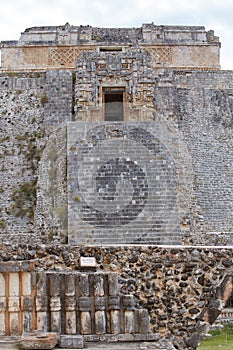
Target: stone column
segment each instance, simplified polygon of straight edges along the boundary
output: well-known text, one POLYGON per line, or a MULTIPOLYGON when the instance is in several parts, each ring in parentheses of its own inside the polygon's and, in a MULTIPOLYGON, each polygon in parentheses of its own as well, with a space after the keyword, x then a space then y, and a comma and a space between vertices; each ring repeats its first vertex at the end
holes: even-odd
POLYGON ((120 306, 120 300, 118 288, 118 277, 117 273, 111 273, 108 275, 109 293, 109 301, 110 321, 110 333, 117 334, 121 333, 121 327, 120 306))
POLYGON ((150 329, 150 319, 149 315, 148 310, 144 309, 137 309, 139 310, 135 310, 137 315, 137 332, 143 334, 147 334, 151 332, 150 329))
POLYGON ((32 330, 32 301, 31 292, 32 294, 31 285, 31 274, 28 272, 23 272, 22 275, 21 286, 22 284, 22 292, 21 301, 23 316, 23 332, 31 332, 32 330))
POLYGON ((15 273, 9 273, 9 290, 8 305, 9 317, 10 331, 10 335, 19 335, 20 333, 21 324, 20 313, 20 302, 19 291, 20 293, 19 286, 19 273, 17 272, 15 273))
POLYGON ((6 290, 5 279, 5 275, 2 273, 0 273, 0 336, 6 334, 6 320, 5 316, 6 310, 6 290))
POLYGON ((79 308, 80 312, 81 328, 81 334, 91 334, 92 330, 91 323, 91 303, 90 292, 88 275, 84 274, 80 274, 80 289, 79 308))
POLYGON ((62 333, 61 332, 61 309, 60 288, 60 274, 56 273, 52 273, 54 274, 49 274, 50 297, 50 327, 52 332, 62 333))
POLYGON ((98 334, 102 334, 106 333, 106 315, 105 311, 106 307, 106 301, 104 295, 105 294, 104 289, 104 275, 98 274, 94 276, 94 286, 95 306, 95 333, 98 334))
POLYGON ((47 280, 47 276, 45 273, 41 272, 36 274, 36 292, 37 290, 36 299, 36 316, 37 330, 44 332, 48 332, 48 301, 47 280))
POLYGON ((73 274, 67 274, 69 275, 65 275, 65 308, 66 314, 65 319, 66 317, 65 325, 66 323, 65 330, 66 334, 70 335, 75 334, 76 334, 76 308, 75 287, 75 275, 73 274))
POLYGON ((135 316, 134 311, 135 307, 134 296, 132 295, 125 295, 127 296, 123 296, 123 300, 124 316, 125 333, 134 333, 135 331, 135 316))

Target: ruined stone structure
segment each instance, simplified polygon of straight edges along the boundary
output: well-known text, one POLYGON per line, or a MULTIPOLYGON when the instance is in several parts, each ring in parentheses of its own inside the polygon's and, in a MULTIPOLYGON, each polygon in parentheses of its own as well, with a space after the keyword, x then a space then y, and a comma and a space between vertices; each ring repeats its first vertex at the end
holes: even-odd
POLYGON ((28 28, 21 35, 19 41, 2 42, 2 68, 11 70, 26 69, 34 70, 43 69, 47 70, 52 68, 63 69, 75 69, 80 53, 90 51, 105 52, 126 53, 130 47, 138 48, 145 50, 151 54, 153 68, 169 67, 170 68, 203 68, 220 69, 219 58, 219 39, 215 36, 213 31, 206 32, 204 27, 164 26, 158 26, 153 24, 143 24, 141 28, 94 28, 90 26, 71 26, 67 23, 65 26, 53 27, 40 27, 28 28))
POLYGON ((212 31, 206 32, 204 27, 158 26, 151 23, 138 28, 95 28, 88 26, 37 27, 26 29, 18 41, 1 42, 0 99, 0 206, 0 332, 3 338, 16 336, 23 349, 35 337, 34 346, 41 341, 32 331, 49 331, 48 342, 56 343, 56 335, 60 333, 59 347, 79 348, 90 346, 90 342, 117 343, 131 342, 132 347, 146 349, 152 344, 156 348, 195 349, 209 327, 215 320, 231 296, 233 288, 232 271, 233 156, 232 138, 233 110, 233 71, 220 71, 219 40, 212 31), (170 344, 163 345, 164 337, 170 338, 170 344))

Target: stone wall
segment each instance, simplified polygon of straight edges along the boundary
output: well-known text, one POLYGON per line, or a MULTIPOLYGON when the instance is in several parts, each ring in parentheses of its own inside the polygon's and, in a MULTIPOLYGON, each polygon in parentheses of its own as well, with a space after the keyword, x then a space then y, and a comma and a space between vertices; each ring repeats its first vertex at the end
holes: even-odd
POLYGON ((34 212, 36 204, 35 200, 36 190, 36 177, 39 159, 42 152, 45 136, 43 106, 43 98, 45 91, 45 74, 37 75, 32 74, 31 77, 22 75, 18 76, 5 75, 1 75, 1 87, 0 91, 1 99, 1 142, 0 146, 1 154, 1 170, 0 174, 1 190, 1 235, 2 239, 6 239, 6 234, 12 235, 16 234, 29 235, 33 232, 34 221, 33 223, 34 212))
MULTIPOLYGON (((157 75, 152 73, 150 57, 134 50, 132 54, 135 60, 146 62, 142 74, 137 71, 134 79, 131 64, 126 62, 128 70, 123 81, 119 80, 114 69, 115 65, 114 60, 108 70, 111 74, 111 86, 123 86, 127 102, 125 107, 127 122, 117 126, 118 133, 111 132, 105 142, 109 144, 108 152, 112 152, 110 142, 127 143, 127 128, 140 127, 147 136, 134 140, 135 144, 150 152, 146 142, 156 136, 167 155, 172 162, 175 193, 175 227, 173 234, 162 235, 164 224, 159 223, 153 235, 140 237, 140 242, 156 243, 168 242, 171 237, 170 243, 181 243, 182 239, 185 244, 231 244, 232 230, 232 101, 232 72, 206 72, 159 70, 157 75)), ((50 71, 46 73, 8 74, 1 74, 1 134, 0 138, 1 166, 1 233, 1 240, 27 239, 31 234, 34 240, 42 236, 59 239, 62 235, 66 241, 68 216, 67 207, 67 187, 72 188, 72 184, 67 181, 66 161, 72 161, 75 170, 73 142, 79 143, 80 133, 91 132, 91 124, 85 124, 87 120, 100 122, 103 118, 102 85, 110 83, 105 75, 98 81, 95 77, 101 72, 105 72, 107 68, 94 66, 88 70, 83 70, 82 76, 75 77, 70 71, 50 71), (67 123, 69 132, 73 127, 74 133, 67 149, 67 123), (93 78, 87 79, 85 74, 89 74, 93 78)), ((90 53, 90 57, 94 56, 109 60, 112 54, 104 53, 100 55, 90 53)), ((94 239, 91 228, 87 236, 89 241, 94 239)), ((171 174, 166 165, 162 174, 171 174)), ((124 153, 125 160, 130 147, 126 146, 124 153)), ((96 131, 97 124, 93 124, 93 138, 96 131)), ((78 243, 79 236, 70 240, 78 243)), ((115 150, 114 158, 122 158, 122 154, 118 157, 115 150)), ((84 159, 83 156, 80 148, 79 158, 84 159)), ((104 161, 109 162, 111 154, 104 161)), ((93 159, 93 166, 99 162, 93 159)), ((171 209, 165 208, 164 213, 171 209)))
POLYGON ((219 51, 220 47, 219 38, 215 36, 213 31, 206 32, 204 27, 186 26, 158 26, 153 24, 144 24, 139 28, 97 28, 89 26, 71 26, 67 23, 65 26, 28 28, 21 35, 19 41, 13 41, 1 42, 1 65, 2 69, 13 70, 32 69, 49 69, 54 68, 65 69, 75 69, 77 59, 81 52, 88 50, 101 51, 120 51, 125 52, 132 47, 147 50, 152 54, 153 69, 164 67, 175 67, 184 68, 191 67, 196 69, 205 68, 219 69, 219 51))
POLYGON ((24 323, 27 332, 33 329, 55 331, 66 336, 80 336, 87 343, 91 341, 157 341, 163 337, 170 338, 177 349, 195 349, 210 326, 214 322, 232 293, 233 289, 232 262, 232 250, 218 247, 167 247, 143 246, 73 247, 62 245, 40 245, 27 244, 11 245, 0 245, 0 277, 3 282, 0 289, 2 305, 0 312, 0 322, 8 327, 8 334, 20 334, 19 329, 13 327, 17 318, 25 317, 28 321, 24 323), (11 327, 8 319, 4 319, 6 305, 4 301, 6 296, 3 286, 12 282, 16 289, 21 278, 26 278, 28 282, 21 293, 25 300, 25 308, 19 308, 20 292, 14 293, 15 310, 11 309, 9 303, 7 312, 13 313, 11 327), (84 258, 94 259, 95 263, 84 263, 84 258), (144 321, 140 323, 140 330, 137 321, 138 317, 144 317, 144 321), (121 311, 125 318, 124 323, 120 315, 121 311), (131 327, 125 335, 125 327, 131 327), (73 322, 78 316, 79 322, 73 322))
MULTIPOLYGON (((232 185, 230 171, 231 173, 232 145, 231 137, 232 129, 232 83, 230 82, 231 72, 223 72, 219 75, 217 72, 201 73, 195 73, 177 74, 175 79, 177 79, 177 95, 175 95, 175 101, 178 95, 179 106, 173 104, 173 108, 178 108, 178 126, 184 137, 193 161, 194 185, 194 191, 197 195, 196 210, 196 224, 198 220, 201 226, 196 226, 194 242, 197 238, 199 243, 203 244, 203 232, 211 234, 217 231, 220 235, 212 236, 212 244, 217 244, 221 239, 221 235, 224 238, 224 232, 232 232, 232 185), (204 217, 209 217, 208 224, 202 220, 200 209, 206 207, 204 217), (224 218, 221 223, 218 221, 216 213, 218 210, 224 218), (188 100, 189 96, 192 101, 190 106, 188 100), (222 196, 221 191, 225 194, 222 196)), ((170 88, 170 95, 175 92, 170 88)), ((165 90, 168 94, 169 88, 165 90)))
MULTIPOLYGON (((18 47, 12 48, 3 47, 1 50, 2 63, 1 64, 2 70, 27 70, 64 69, 75 69, 76 62, 82 52, 91 50, 94 51, 98 51, 98 47, 89 45, 84 47, 80 46, 68 46, 51 48, 46 46, 25 48, 18 47)), ((179 44, 174 46, 170 45, 156 46, 146 45, 144 48, 141 44, 141 47, 151 53, 153 60, 153 68, 155 69, 165 67, 184 69, 186 68, 195 69, 219 69, 219 55, 218 48, 212 48, 212 57, 209 61, 209 47, 207 46, 196 47, 183 45, 179 44)), ((129 49, 122 47, 121 49, 125 52, 129 49)))
POLYGON ((171 129, 167 131, 166 124, 154 122, 145 124, 133 122, 115 123, 111 122, 99 123, 72 122, 68 124, 68 140, 67 144, 68 166, 68 237, 71 244, 89 243, 96 244, 130 243, 137 244, 143 243, 154 244, 182 244, 182 234, 179 228, 179 223, 184 217, 192 199, 192 193, 193 179, 189 169, 192 165, 179 133, 171 129), (174 150, 181 149, 182 153, 174 150))
MULTIPOLYGON (((1 196, 0 200, 1 206, 0 220, 1 228, 1 240, 9 241, 22 239, 27 241, 30 236, 33 241, 40 239, 44 232, 42 227, 47 227, 45 222, 41 223, 39 214, 35 215, 36 209, 42 213, 46 210, 46 206, 43 202, 43 189, 46 185, 49 175, 45 178, 37 178, 43 170, 46 163, 51 168, 55 160, 51 150, 56 142, 52 137, 53 133, 59 126, 64 124, 71 118, 72 108, 72 73, 59 71, 52 74, 52 80, 49 73, 7 74, 1 76, 0 94, 1 98, 1 130, 0 143, 1 165, 0 179, 1 187, 1 196), (47 142, 50 146, 50 154, 46 157, 44 149, 47 142), (41 157, 45 159, 42 165, 40 161, 41 157), (38 231, 35 227, 35 219, 37 223, 38 231)), ((66 200, 60 196, 60 205, 66 200)), ((46 197, 48 201, 51 196, 47 192, 46 197)), ((55 186, 62 188, 61 183, 55 186)), ((66 169, 63 163, 63 173, 66 169)))
POLYGON ((95 122, 104 121, 104 92, 107 87, 121 89, 124 91, 123 105, 124 111, 124 121, 130 120, 141 121, 149 121, 153 120, 153 89, 156 81, 156 77, 153 72, 152 59, 149 53, 139 49, 131 49, 126 52, 94 52, 88 51, 80 55, 77 61, 75 88, 75 119, 79 120, 95 122))

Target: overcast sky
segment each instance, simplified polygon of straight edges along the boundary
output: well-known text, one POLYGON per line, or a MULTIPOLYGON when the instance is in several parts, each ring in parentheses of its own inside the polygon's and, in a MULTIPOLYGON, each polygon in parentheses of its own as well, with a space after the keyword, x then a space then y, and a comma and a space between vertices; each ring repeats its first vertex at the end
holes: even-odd
POLYGON ((203 25, 207 30, 214 29, 215 35, 219 36, 222 44, 221 53, 221 65, 222 69, 233 69, 233 0, 0 0, 0 41, 9 40, 18 40, 21 32, 29 27, 49 25, 63 25, 68 22, 72 25, 87 25, 103 27, 140 27, 142 23, 149 23, 153 22, 159 25, 203 25))

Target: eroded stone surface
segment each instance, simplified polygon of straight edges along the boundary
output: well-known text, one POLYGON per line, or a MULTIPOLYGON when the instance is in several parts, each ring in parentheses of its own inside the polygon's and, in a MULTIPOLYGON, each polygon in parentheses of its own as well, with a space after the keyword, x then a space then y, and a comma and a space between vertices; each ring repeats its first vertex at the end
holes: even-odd
MULTIPOLYGON (((1 42, 2 60, 2 67, 10 69, 25 68, 30 69, 41 68, 46 69, 53 68, 66 69, 74 68, 79 54, 88 50, 95 50, 99 47, 102 52, 110 50, 124 51, 129 47, 133 46, 147 49, 151 54, 153 58, 153 65, 155 68, 162 67, 206 67, 219 68, 219 49, 220 47, 219 38, 215 35, 213 30, 206 32, 204 27, 200 26, 176 26, 156 25, 152 23, 143 24, 140 28, 101 28, 89 26, 75 26, 68 24, 61 26, 35 27, 26 29, 21 35, 19 41, 1 42), (33 46, 29 47, 32 42, 33 46)), ((129 62, 124 62, 126 67, 129 62)))
POLYGON ((58 341, 58 335, 55 333, 40 333, 36 332, 31 334, 26 334, 22 336, 20 342, 19 340, 19 345, 20 349, 25 350, 39 349, 43 350, 48 349, 54 349, 58 341))
MULTIPOLYGON (((44 333, 52 331, 82 337, 84 344, 115 342, 119 349, 126 342, 134 344, 136 348, 153 346, 162 349, 195 349, 232 294, 232 170, 233 80, 231 71, 219 71, 219 41, 212 31, 206 32, 204 27, 157 26, 152 23, 139 28, 117 29, 65 26, 26 29, 18 42, 1 43, 2 68, 0 74, 0 111, 1 119, 0 142, 0 232, 0 334, 18 335, 36 328, 44 333), (123 122, 105 122, 106 94, 120 91, 123 122), (81 257, 96 259, 96 272, 80 270, 81 257), (161 246, 182 243, 188 246, 161 246), (160 246, 142 246, 151 242, 160 246), (78 246, 65 245, 68 241, 78 246), (83 247, 79 243, 93 245, 83 247)), ((54 346, 51 340, 41 345, 45 338, 31 340, 26 338, 22 346, 54 346)))
MULTIPOLYGON (((37 252, 32 262, 24 265, 21 261, 12 263, 2 262, 1 280, 5 280, 5 274, 11 274, 12 265, 15 270, 12 277, 19 273, 18 277, 14 279, 16 291, 22 281, 22 272, 31 275, 32 283, 32 295, 28 295, 26 299, 30 302, 24 307, 25 319, 30 320, 27 316, 32 312, 32 305, 36 305, 37 319, 37 327, 44 331, 52 329, 60 331, 62 318, 63 322, 62 330, 70 334, 83 335, 85 342, 96 342, 153 341, 159 337, 168 336, 179 349, 195 348, 222 310, 229 298, 232 285, 232 249, 216 247, 169 247, 161 246, 73 247, 58 245, 48 245, 43 247, 34 246, 33 250, 37 252), (79 264, 81 256, 96 258, 96 272, 85 272, 81 270, 79 264), (75 317, 77 310, 79 317, 75 317)), ((9 289, 7 281, 7 287, 2 291, 0 317, 5 327, 9 327, 5 316, 6 308, 4 291, 9 289)), ((28 247, 22 245, 17 247, 18 259, 27 258, 28 247)), ((9 255, 9 259, 17 254, 14 247, 2 247, 9 255)), ((19 309, 9 310, 14 312, 14 320, 19 316, 19 309)), ((24 327, 32 326, 31 322, 25 323, 24 327)), ((31 292, 26 288, 25 293, 31 292)), ((14 333, 14 326, 10 331, 14 333)))
MULTIPOLYGON (((176 221, 166 223, 177 228, 173 231, 173 243, 178 242, 182 237, 185 244, 231 245, 232 205, 232 179, 230 166, 232 157, 232 105, 231 101, 232 79, 232 72, 218 72, 156 71, 150 70, 150 79, 154 83, 134 83, 144 92, 138 96, 132 87, 132 108, 129 114, 131 125, 135 122, 135 129, 140 122, 144 133, 143 138, 139 136, 134 139, 137 152, 143 149, 149 152, 148 146, 151 141, 150 135, 155 135, 147 130, 144 121, 153 122, 157 130, 161 130, 159 142, 164 145, 168 154, 161 154, 166 163, 156 175, 159 184, 168 175, 168 182, 172 180, 175 187, 177 212, 176 221), (168 170, 168 162, 173 157, 173 176, 168 170)), ((1 121, 0 152, 3 162, 0 174, 1 191, 0 204, 2 209, 0 214, 1 240, 9 243, 27 241, 38 242, 58 239, 63 243, 67 238, 67 220, 69 213, 67 209, 67 187, 66 168, 67 156, 75 152, 75 148, 66 148, 67 121, 83 119, 82 128, 86 121, 100 123, 103 106, 98 98, 98 93, 94 94, 92 88, 99 90, 97 86, 85 84, 81 78, 79 89, 83 88, 83 103, 76 95, 71 71, 51 71, 46 73, 9 75, 1 73, 1 121), (72 95, 74 95, 73 103, 83 108, 84 115, 79 109, 72 115, 72 95), (97 112, 93 114, 92 103, 96 104, 97 112), (44 103, 45 93, 49 100, 44 103)), ((157 244, 161 244, 164 239, 161 228, 165 227, 166 222, 157 220, 152 229, 157 244)), ((125 134, 112 133, 110 139, 105 142, 111 154, 111 138, 124 141, 125 134)), ((115 155, 114 159, 124 158, 127 165, 137 161, 137 157, 127 160, 131 153, 123 155, 115 155)), ((112 195, 101 199, 109 209, 113 208, 112 195)), ((91 228, 86 233, 86 242, 95 243, 91 228)), ((121 181, 123 191, 125 185, 130 195, 130 188, 127 177, 121 181)), ((100 167, 99 174, 106 176, 110 174, 103 171, 104 163, 109 164, 109 157, 100 167)), ((149 237, 143 235, 138 243, 150 243, 149 237)), ((119 79, 113 75, 111 85, 119 85, 119 79)), ((81 196, 73 196, 77 206, 81 204, 81 196)), ((126 195, 122 204, 132 202, 132 197, 126 195)), ((93 140, 93 150, 86 159, 87 161, 98 145, 93 140)), ((99 193, 104 189, 101 180, 97 186, 99 193)), ((101 82, 108 85, 107 77, 103 75, 101 82)), ((91 165, 97 164, 97 158, 91 165)), ((142 166, 139 156, 138 163, 142 166)), ((34 252, 30 251, 32 257, 34 252)))

